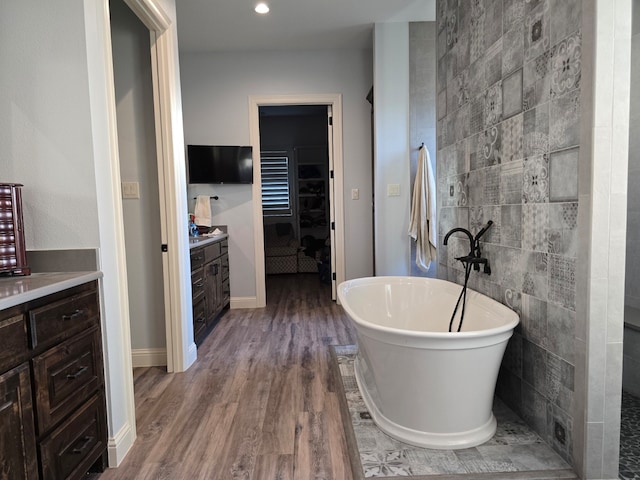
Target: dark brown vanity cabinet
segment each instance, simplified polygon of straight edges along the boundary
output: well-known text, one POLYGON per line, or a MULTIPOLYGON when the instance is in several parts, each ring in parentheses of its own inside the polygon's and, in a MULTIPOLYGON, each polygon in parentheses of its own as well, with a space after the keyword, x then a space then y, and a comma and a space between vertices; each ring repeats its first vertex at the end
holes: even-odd
POLYGON ((6 472, 11 479, 72 480, 81 478, 93 467, 101 471, 106 465, 106 446, 107 438, 102 351, 97 283, 89 282, 0 312, 0 357, 0 478, 6 472))
POLYGON ((204 248, 193 248, 190 253, 191 267, 192 300, 193 310, 193 324, 194 338, 199 339, 206 327, 206 322, 207 318, 206 309, 206 289, 204 265, 204 248))
POLYGON ((195 343, 199 345, 215 325, 224 311, 229 307, 230 301, 229 274, 228 239, 221 240, 191 249, 191 271, 193 314, 193 326, 195 343))
POLYGON ((29 479, 38 479, 36 441, 33 418, 33 407, 28 364, 24 363, 19 366, 7 372, 0 376, 0 444, 2 448, 2 455, 0 461, 0 471, 8 474, 7 478, 18 480, 29 479))

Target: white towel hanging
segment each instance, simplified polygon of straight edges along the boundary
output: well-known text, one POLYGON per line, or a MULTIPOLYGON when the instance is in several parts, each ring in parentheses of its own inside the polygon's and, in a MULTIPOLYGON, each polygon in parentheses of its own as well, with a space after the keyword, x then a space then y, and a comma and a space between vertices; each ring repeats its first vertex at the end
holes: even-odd
POLYGON ((196 225, 200 226, 211 227, 212 225, 212 218, 210 200, 211 202, 210 196, 206 195, 197 195, 196 202, 194 212, 195 217, 194 221, 196 225))
POLYGON ((416 242, 416 265, 423 271, 428 271, 430 265, 436 258, 437 233, 435 223, 436 217, 435 182, 428 151, 423 145, 420 150, 412 200, 410 225, 408 233, 416 242))

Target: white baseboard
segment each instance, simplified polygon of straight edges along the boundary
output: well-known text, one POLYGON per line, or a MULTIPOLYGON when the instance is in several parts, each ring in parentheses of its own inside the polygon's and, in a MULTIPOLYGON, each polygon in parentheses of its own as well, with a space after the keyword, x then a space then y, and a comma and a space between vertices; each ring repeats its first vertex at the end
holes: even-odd
POLYGON ((257 297, 232 297, 230 300, 230 309, 254 308, 257 308, 257 297))
POLYGON ((132 365, 134 368, 138 367, 167 366, 167 354, 165 348, 146 348, 144 349, 132 349, 132 365))
POLYGON ((188 355, 186 368, 189 368, 197 359, 197 347, 194 341, 189 346, 188 351, 188 355))
POLYGON ((107 451, 108 453, 108 461, 109 467, 115 467, 119 466, 134 443, 136 438, 135 433, 131 426, 127 423, 118 431, 114 437, 108 439, 107 451))

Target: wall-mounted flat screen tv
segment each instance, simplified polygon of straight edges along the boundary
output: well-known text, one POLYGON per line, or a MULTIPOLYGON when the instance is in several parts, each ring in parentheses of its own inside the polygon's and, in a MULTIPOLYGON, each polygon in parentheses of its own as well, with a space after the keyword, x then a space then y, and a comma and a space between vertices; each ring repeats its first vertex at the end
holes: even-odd
POLYGON ((189 183, 194 184, 251 184, 253 180, 252 146, 219 146, 197 145, 187 145, 189 183))

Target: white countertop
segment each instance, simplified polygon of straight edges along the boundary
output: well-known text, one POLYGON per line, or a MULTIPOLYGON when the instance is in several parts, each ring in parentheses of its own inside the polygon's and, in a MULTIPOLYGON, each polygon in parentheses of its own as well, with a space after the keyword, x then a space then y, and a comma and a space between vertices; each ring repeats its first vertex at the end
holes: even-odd
POLYGON ((200 247, 212 243, 223 240, 223 239, 228 238, 228 234, 224 233, 222 234, 208 237, 208 236, 189 237, 189 248, 200 247))
POLYGON ((101 278, 103 274, 99 271, 89 271, 86 272, 34 273, 27 276, 22 276, 0 277, 0 310, 5 309, 73 287, 101 278))

